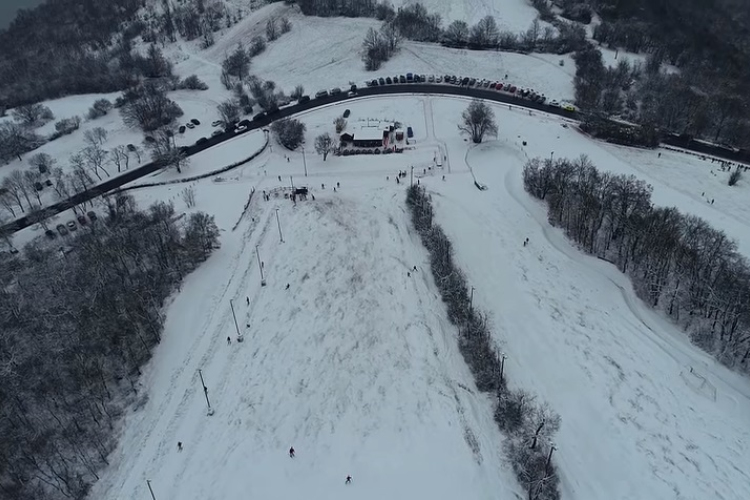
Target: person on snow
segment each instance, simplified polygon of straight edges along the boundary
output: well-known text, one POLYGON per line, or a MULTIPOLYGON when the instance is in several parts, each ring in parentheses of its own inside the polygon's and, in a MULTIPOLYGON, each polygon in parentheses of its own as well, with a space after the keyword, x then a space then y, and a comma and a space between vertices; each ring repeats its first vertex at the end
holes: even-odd
POLYGON ((290 459, 291 458, 295 458, 295 451, 293 447, 290 447, 289 452, 290 459))
POLYGON ((347 475, 346 479, 345 484, 351 484, 352 479, 351 475, 347 475))
POLYGON ((182 442, 178 442, 177 444, 178 448, 178 452, 179 451, 181 452, 183 448, 182 446, 182 442))
POLYGON ((288 290, 290 288, 290 284, 288 283, 286 286, 285 290, 288 290))
POLYGON ((231 339, 228 335, 227 340, 227 345, 230 345, 231 343, 231 339))
POLYGON ((337 188, 340 188, 340 182, 337 182, 337 188))

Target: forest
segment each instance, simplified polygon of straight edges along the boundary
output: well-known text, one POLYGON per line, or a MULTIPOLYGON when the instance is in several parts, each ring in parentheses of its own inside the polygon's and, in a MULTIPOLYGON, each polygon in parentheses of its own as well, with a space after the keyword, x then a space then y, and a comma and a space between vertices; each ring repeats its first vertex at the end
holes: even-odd
POLYGON ((115 446, 119 420, 126 410, 142 406, 147 396, 138 383, 142 368, 161 339, 166 299, 190 272, 198 267, 218 246, 218 230, 212 216, 197 212, 184 217, 175 212, 173 205, 159 202, 141 211, 129 195, 118 194, 103 201, 107 215, 91 223, 90 230, 78 232, 74 247, 32 243, 17 255, 0 255, 0 377, 0 497, 7 500, 56 499, 81 499, 86 495, 115 446))
POLYGON ((547 204, 549 223, 566 231, 566 235, 583 251, 610 262, 631 278, 636 294, 651 307, 662 311, 687 332, 693 342, 728 366, 750 374, 750 263, 739 253, 735 242, 700 218, 682 213, 673 207, 656 207, 651 200, 652 187, 632 176, 614 175, 598 171, 586 156, 575 159, 532 159, 524 167, 523 178, 526 191, 547 204))

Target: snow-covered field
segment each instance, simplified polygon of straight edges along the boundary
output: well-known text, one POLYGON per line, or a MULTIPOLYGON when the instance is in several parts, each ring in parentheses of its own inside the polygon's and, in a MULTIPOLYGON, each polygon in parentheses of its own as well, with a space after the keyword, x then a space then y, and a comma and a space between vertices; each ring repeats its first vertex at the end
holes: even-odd
MULTIPOLYGON (((277 146, 224 182, 196 181, 198 208, 215 214, 222 231, 222 248, 188 280, 167 310, 166 332, 143 379, 150 401, 125 420, 120 447, 92 494, 94 498, 128 499, 147 495, 145 480, 151 479, 157 498, 233 499, 247 496, 329 498, 397 498, 417 495, 432 498, 514 498, 522 493, 500 451, 501 439, 491 418, 491 404, 474 390, 432 281, 426 273, 427 259, 409 224, 402 185, 395 184, 393 174, 415 165, 415 178, 432 192, 439 220, 453 240, 457 259, 475 288, 475 303, 490 313, 499 347, 507 353, 510 381, 548 400, 564 421, 556 441, 556 461, 562 473, 563 498, 581 500, 649 498, 749 498, 750 478, 741 465, 750 459, 750 385, 689 344, 684 334, 646 307, 634 295, 626 278, 608 264, 581 254, 547 223, 543 207, 523 192, 520 169, 528 156, 588 154, 599 167, 650 178, 656 202, 696 211, 718 227, 733 210, 747 210, 747 184, 731 188, 715 182, 727 203, 694 203, 693 184, 709 183, 711 164, 678 153, 632 150, 591 141, 556 118, 495 105, 500 137, 475 148, 458 135, 454 121, 469 101, 451 97, 393 97, 364 99, 303 114, 309 144, 346 107, 352 111, 350 124, 361 118, 396 119, 415 127, 416 148, 401 155, 321 158, 307 150, 308 178, 303 175, 301 153, 289 154, 277 146), (264 203, 257 195, 236 231, 232 231, 251 189, 279 192, 292 175, 295 185, 308 185, 316 198, 293 204, 279 195, 264 203), (228 303, 233 299, 246 342, 227 345, 226 336, 236 337, 228 303), (202 369, 216 415, 207 418, 197 370, 202 369), (428 169, 437 150, 448 156, 442 169, 428 169), (268 285, 261 288, 255 249, 257 244, 268 285), (472 175, 490 187, 482 193, 473 186, 472 175), (275 216, 277 208, 284 240, 281 244, 275 216), (292 445, 298 454, 294 461, 285 454, 292 445), (353 476, 352 486, 342 484, 347 473, 353 476), (415 264, 420 272, 408 277, 406 273, 415 264)), ((171 198, 180 212, 179 186, 133 190, 141 203, 171 198)), ((740 240, 749 230, 739 221, 727 233, 740 240)))

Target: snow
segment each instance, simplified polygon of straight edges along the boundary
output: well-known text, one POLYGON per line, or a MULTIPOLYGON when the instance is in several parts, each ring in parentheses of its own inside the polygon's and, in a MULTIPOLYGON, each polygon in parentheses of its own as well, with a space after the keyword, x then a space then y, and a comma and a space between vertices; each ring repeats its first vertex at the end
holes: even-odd
MULTIPOLYGON (((539 14, 526 0, 466 0, 462 1, 438 0, 418 0, 426 9, 430 13, 437 13, 441 15, 444 29, 453 21, 459 20, 467 22, 470 26, 475 24, 484 17, 488 15, 494 17, 500 29, 516 32, 525 31, 539 14)), ((417 3, 417 0, 396 0, 391 2, 395 9, 411 4, 417 3)))
POLYGON ((410 72, 421 74, 456 74, 496 80, 507 80, 520 87, 528 87, 557 100, 572 99, 574 95, 572 80, 575 68, 570 57, 547 54, 533 54, 529 56, 515 53, 451 49, 432 44, 405 41, 397 54, 376 72, 366 72, 359 54, 364 34, 369 27, 378 27, 377 21, 366 19, 351 19, 344 23, 335 18, 304 18, 303 22, 292 17, 293 30, 270 44, 265 52, 254 58, 251 71, 264 79, 273 80, 288 93, 299 83, 312 95, 318 90, 340 87, 350 81, 360 84, 373 78, 403 74, 410 72), (565 59, 565 66, 559 66, 559 59, 565 59))
MULTIPOLYGON (((729 204, 695 204, 690 185, 711 179, 709 163, 680 153, 633 150, 595 142, 551 116, 493 105, 500 127, 499 137, 474 148, 459 135, 454 122, 469 101, 452 97, 396 97, 364 99, 305 112, 308 146, 319 132, 332 130, 332 119, 349 107, 353 122, 367 118, 399 121, 415 126, 416 146, 400 155, 322 158, 307 151, 308 178, 303 177, 301 152, 290 153, 277 146, 220 183, 206 180, 194 183, 199 208, 216 214, 223 247, 189 278, 168 308, 164 338, 142 379, 150 400, 124 420, 120 444, 91 497, 121 499, 147 496, 145 479, 151 479, 157 498, 229 499, 250 496, 284 498, 397 498, 417 495, 432 498, 515 498, 523 495, 503 456, 490 402, 475 391, 427 268, 427 258, 408 222, 403 186, 395 183, 392 174, 415 165, 415 177, 432 192, 438 219, 453 241, 457 259, 475 289, 474 304, 489 312, 499 348, 508 354, 506 369, 512 383, 537 394, 563 416, 554 458, 562 474, 563 498, 586 500, 606 498, 749 498, 750 478, 740 465, 750 459, 750 389, 746 379, 729 371, 689 343, 685 335, 635 297, 627 279, 610 264, 582 254, 546 222, 544 207, 523 192, 520 169, 529 155, 571 156, 586 152, 599 167, 650 178, 658 205, 670 200, 685 211, 696 210, 717 226, 728 211, 747 209, 746 192, 716 183, 729 204), (232 230, 252 188, 278 193, 292 175, 295 186, 307 185, 317 199, 293 203, 273 194, 269 203, 256 196, 236 232, 232 230), (228 305, 232 298, 246 341, 227 346, 225 338, 236 336, 228 305), (196 370, 203 371, 215 415, 208 417, 196 370), (445 168, 427 171, 437 150, 446 154, 445 168), (255 252, 257 244, 268 285, 261 288, 255 252), (490 188, 480 193, 473 185, 473 175, 490 188), (277 208, 284 237, 281 244, 275 217, 277 208), (294 461, 285 454, 292 445, 298 454, 294 461), (353 485, 342 484, 347 474, 353 475, 353 485), (419 270, 410 277, 405 274, 415 264, 419 270), (469 445, 475 436, 478 453, 469 445)), ((132 191, 141 203, 171 198, 180 212, 179 185, 132 191)), ((738 221, 730 237, 749 233, 738 221)))

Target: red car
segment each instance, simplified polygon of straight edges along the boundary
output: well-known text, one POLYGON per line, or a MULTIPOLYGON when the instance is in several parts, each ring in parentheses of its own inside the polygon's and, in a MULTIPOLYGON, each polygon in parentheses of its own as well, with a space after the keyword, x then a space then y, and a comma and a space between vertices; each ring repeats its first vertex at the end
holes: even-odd
POLYGON ((496 85, 495 89, 499 91, 503 90, 503 88, 504 84, 499 82, 496 85))
POLYGON ((512 85, 508 88, 508 92, 513 93, 515 93, 517 89, 517 87, 513 85, 512 85))

